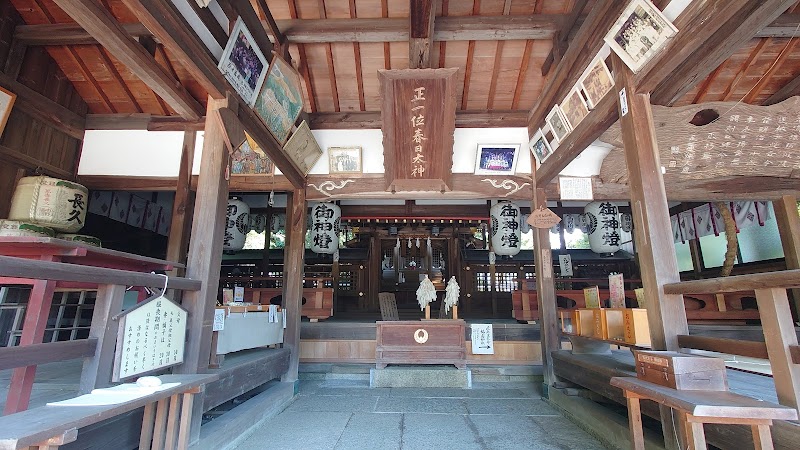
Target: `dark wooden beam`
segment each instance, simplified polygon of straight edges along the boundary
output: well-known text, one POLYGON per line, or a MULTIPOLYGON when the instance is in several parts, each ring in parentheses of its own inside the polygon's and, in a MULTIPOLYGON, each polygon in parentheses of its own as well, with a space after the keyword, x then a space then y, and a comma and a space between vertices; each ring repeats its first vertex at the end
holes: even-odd
POLYGON ((409 29, 409 69, 415 69, 430 68, 430 55, 434 31, 435 9, 436 11, 437 0, 410 0, 409 29))
MULTIPOLYGON (((456 111, 456 127, 463 128, 523 127, 527 122, 528 112, 523 110, 517 111, 508 111, 495 110, 491 111, 456 111)), ((381 111, 367 111, 365 112, 323 113, 313 113, 309 115, 311 120, 309 124, 311 129, 357 129, 372 128, 377 129, 381 128, 381 111)))
POLYGON ((179 170, 172 211, 166 255, 167 260, 174 261, 184 264, 186 263, 190 229, 191 218, 189 214, 193 209, 194 200, 191 185, 192 171, 197 133, 193 131, 185 131, 179 170))
POLYGON ((18 108, 26 114, 76 139, 82 140, 84 134, 85 118, 28 87, 16 81, 6 74, 0 73, 0 85, 18 95, 13 108, 18 108))
MULTIPOLYGON (((97 44, 97 40, 80 25, 72 23, 66 24, 50 24, 20 25, 15 28, 14 34, 14 38, 23 43, 29 46, 83 45, 92 45, 97 44)), ((153 34, 141 23, 130 23, 121 25, 128 35, 135 38, 148 37, 153 34)))
POLYGON ((308 212, 306 203, 305 188, 288 192, 286 220, 287 239, 284 257, 283 286, 283 296, 287 319, 284 332, 284 346, 289 348, 291 352, 288 370, 282 381, 289 382, 297 382, 298 378, 300 343, 301 305, 303 281, 304 253, 307 216, 308 212))
POLYGON ((13 368, 81 358, 88 357, 94 355, 95 350, 97 343, 97 339, 83 339, 78 340, 49 343, 42 343, 25 346, 4 347, 0 349, 0 370, 4 370, 13 368))
POLYGON ((771 23, 756 33, 754 37, 761 38, 785 38, 798 37, 800 30, 800 13, 787 13, 779 16, 771 23))
POLYGON ((763 106, 767 106, 779 103, 787 99, 800 94, 800 75, 787 83, 769 97, 763 102, 763 106))
POLYGON ((542 76, 547 76, 553 63, 558 64, 562 55, 567 47, 568 39, 580 16, 588 0, 577 0, 574 4, 572 10, 563 23, 563 27, 554 35, 553 48, 543 62, 541 70, 542 76))
POLYGON ((16 164, 36 172, 40 172, 58 178, 70 180, 75 178, 73 173, 56 166, 40 161, 28 155, 7 147, 4 145, 0 145, 0 160, 6 161, 7 163, 16 164))
POLYGON ((112 54, 125 65, 148 86, 166 101, 182 116, 189 119, 197 119, 203 116, 203 108, 197 100, 193 98, 179 82, 173 78, 123 29, 119 23, 103 5, 91 0, 55 0, 56 4, 60 7, 93 36, 112 54))
POLYGON ((218 44, 224 49, 228 40, 228 33, 219 22, 208 7, 202 7, 195 1, 188 1, 189 4, 203 24, 208 30, 218 44))
MULTIPOLYGON (((6 57, 5 65, 2 71, 12 79, 16 80, 21 70, 27 50, 28 45, 22 41, 12 37, 12 40, 8 54, 6 57)), ((18 25, 15 30, 20 27, 18 25)))
POLYGON ((204 116, 197 120, 186 120, 179 117, 171 116, 157 116, 146 113, 134 113, 130 114, 125 113, 121 114, 88 114, 86 118, 86 130, 138 130, 161 131, 184 131, 189 130, 198 131, 202 131, 205 123, 204 116))
MULTIPOLYGON (((259 18, 250 0, 228 0, 233 8, 242 20, 254 39, 256 44, 264 55, 269 55, 273 47, 267 34, 264 24, 259 18)), ((271 59, 269 56, 266 58, 271 59)))
POLYGON ((279 52, 285 59, 289 60, 288 53, 288 42, 286 36, 282 33, 275 20, 265 0, 257 0, 258 7, 261 10, 265 17, 266 28, 267 28, 276 46, 279 47, 279 52))

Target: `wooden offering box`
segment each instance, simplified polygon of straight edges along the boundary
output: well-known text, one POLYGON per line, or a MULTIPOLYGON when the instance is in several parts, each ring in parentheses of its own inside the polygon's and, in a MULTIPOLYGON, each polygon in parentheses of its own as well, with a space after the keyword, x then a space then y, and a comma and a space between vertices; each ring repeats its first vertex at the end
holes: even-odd
POLYGON ((625 309, 621 308, 612 308, 600 310, 602 325, 601 333, 602 332, 603 339, 608 340, 625 342, 625 338, 624 315, 625 309))
POLYGON ((624 338, 625 342, 639 346, 650 347, 651 343, 647 313, 646 309, 638 308, 629 308, 624 310, 624 338))
POLYGON ((580 322, 578 318, 578 312, 574 310, 561 310, 559 312, 561 323, 561 331, 563 334, 578 335, 580 334, 579 330, 579 326, 580 322))
POLYGON ((403 321, 376 321, 376 367, 380 369, 384 368, 389 364, 452 364, 461 370, 466 368, 465 324, 463 320, 444 319, 446 320, 403 321))
POLYGON ((599 309, 579 309, 575 311, 577 315, 577 329, 580 336, 601 338, 595 335, 595 315, 599 315, 599 309))
POLYGON ((679 390, 728 391, 724 359, 719 358, 707 357, 667 351, 634 351, 638 378, 653 383, 679 390))

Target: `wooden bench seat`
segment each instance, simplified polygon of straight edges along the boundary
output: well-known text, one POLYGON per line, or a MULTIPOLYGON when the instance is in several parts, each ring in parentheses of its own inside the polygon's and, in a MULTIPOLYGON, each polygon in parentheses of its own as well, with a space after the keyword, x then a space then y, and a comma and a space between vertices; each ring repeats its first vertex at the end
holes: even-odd
POLYGON ((206 384, 219 378, 217 374, 199 374, 197 375, 163 375, 159 377, 163 383, 180 383, 179 385, 133 400, 112 405, 94 406, 44 406, 0 417, 0 450, 13 450, 35 447, 53 448, 76 441, 79 429, 145 406, 139 449, 157 448, 174 449, 183 449, 188 448, 192 405, 194 394, 201 392, 206 384))

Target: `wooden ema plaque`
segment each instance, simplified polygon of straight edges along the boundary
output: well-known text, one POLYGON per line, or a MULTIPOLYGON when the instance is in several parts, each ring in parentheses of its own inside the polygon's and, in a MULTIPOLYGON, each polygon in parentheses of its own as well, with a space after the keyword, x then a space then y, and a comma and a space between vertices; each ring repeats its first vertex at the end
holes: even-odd
POLYGON ((385 368, 388 364, 452 364, 461 370, 466 368, 465 324, 463 320, 448 320, 400 321, 377 321, 376 368, 385 368))
POLYGON ((379 70, 378 74, 381 85, 382 107, 382 122, 386 191, 435 191, 444 192, 452 189, 451 173, 454 138, 456 99, 456 68, 448 69, 425 69, 379 70))

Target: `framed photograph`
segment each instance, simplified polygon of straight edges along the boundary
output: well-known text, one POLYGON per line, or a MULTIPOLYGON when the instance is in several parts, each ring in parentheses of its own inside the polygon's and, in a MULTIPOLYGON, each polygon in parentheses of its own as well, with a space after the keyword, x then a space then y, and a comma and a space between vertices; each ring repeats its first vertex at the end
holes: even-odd
POLYGON ((0 87, 0 137, 2 135, 16 98, 16 94, 4 88, 0 87))
POLYGON ((322 155, 322 151, 312 133, 305 119, 282 148, 287 155, 304 175, 307 175, 311 169, 322 155))
POLYGON ((474 173, 480 175, 513 175, 515 172, 515 167, 517 162, 520 145, 516 144, 479 144, 477 151, 476 165, 474 173))
POLYGON ((329 163, 329 174, 339 174, 362 173, 362 151, 361 147, 328 147, 329 163))
POLYGON ((252 138, 249 134, 245 133, 246 138, 233 153, 231 160, 231 173, 235 175, 269 175, 273 173, 274 165, 270 159, 252 138))
POLYGON ((678 30, 672 24, 649 0, 633 0, 626 8, 607 34, 604 40, 610 47, 634 73, 639 71, 666 42, 676 34, 678 30))
POLYGON ((285 142, 303 107, 300 77, 293 67, 279 56, 273 52, 273 58, 264 83, 256 99, 254 109, 269 130, 281 144, 285 142))
POLYGON ((579 88, 577 87, 573 89, 560 106, 568 124, 571 129, 575 129, 578 125, 589 112, 588 106, 581 93, 579 88))
POLYGON ((546 118, 547 122, 554 134, 556 140, 559 142, 563 141, 566 136, 571 130, 571 129, 560 107, 556 103, 546 118))
POLYGON ((614 83, 611 73, 602 59, 596 58, 592 63, 590 70, 586 74, 580 81, 581 88, 586 98, 589 109, 593 109, 608 92, 612 90, 614 83))
POLYGON ((218 67, 225 77, 248 104, 252 107, 256 101, 256 97, 266 76, 269 64, 261 51, 257 46, 251 34, 240 17, 238 18, 230 35, 218 67))
POLYGON ((541 165, 553 152, 549 144, 545 138, 543 131, 540 128, 529 142, 529 147, 537 162, 541 165))

